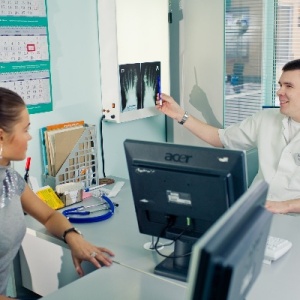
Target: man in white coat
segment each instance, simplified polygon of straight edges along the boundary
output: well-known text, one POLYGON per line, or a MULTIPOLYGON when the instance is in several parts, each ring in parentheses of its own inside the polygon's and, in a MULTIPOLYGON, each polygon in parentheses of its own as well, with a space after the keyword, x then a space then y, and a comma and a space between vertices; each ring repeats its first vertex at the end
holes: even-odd
POLYGON ((282 74, 279 80, 279 88, 277 92, 280 104, 280 109, 267 109, 260 111, 244 120, 225 129, 220 129, 205 123, 189 114, 182 109, 173 98, 165 94, 161 94, 162 103, 157 101, 157 109, 161 111, 181 124, 198 137, 213 146, 242 150, 246 150, 257 147, 259 159, 259 170, 253 182, 263 179, 269 184, 269 191, 266 204, 266 208, 275 213, 300 213, 300 59, 288 62, 282 69, 282 74))

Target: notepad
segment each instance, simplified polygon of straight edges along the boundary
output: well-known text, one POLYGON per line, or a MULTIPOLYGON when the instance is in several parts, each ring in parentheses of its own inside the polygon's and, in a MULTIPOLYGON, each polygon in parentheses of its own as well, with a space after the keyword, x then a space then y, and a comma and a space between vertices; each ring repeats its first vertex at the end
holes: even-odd
POLYGON ((59 209, 64 207, 65 206, 63 202, 57 195, 53 189, 49 186, 44 186, 46 187, 43 187, 37 191, 36 192, 37 196, 42 200, 49 206, 54 209, 59 209))

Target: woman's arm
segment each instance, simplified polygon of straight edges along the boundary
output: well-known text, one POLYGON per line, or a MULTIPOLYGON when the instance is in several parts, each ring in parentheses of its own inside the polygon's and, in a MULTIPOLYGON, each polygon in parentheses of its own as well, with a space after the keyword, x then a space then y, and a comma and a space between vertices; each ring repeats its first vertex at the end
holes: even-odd
MULTIPOLYGON (((59 212, 52 209, 46 204, 26 185, 25 189, 21 197, 22 206, 25 211, 44 225, 50 233, 60 238, 61 238, 66 230, 74 226, 59 212)), ((105 248, 95 246, 88 242, 79 234, 75 232, 69 232, 66 236, 66 241, 69 246, 72 253, 73 260, 76 270, 80 276, 84 275, 81 265, 81 261, 89 261, 94 264, 96 268, 101 268, 100 262, 107 266, 111 265, 112 261, 110 257, 114 255, 113 252, 105 248), (92 254, 96 252, 96 255, 92 254)))

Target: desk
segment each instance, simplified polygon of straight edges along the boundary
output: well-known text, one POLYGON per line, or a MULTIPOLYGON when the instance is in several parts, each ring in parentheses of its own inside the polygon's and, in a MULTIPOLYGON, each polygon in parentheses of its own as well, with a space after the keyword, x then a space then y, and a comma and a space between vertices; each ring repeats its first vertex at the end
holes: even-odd
MULTIPOLYGON (((153 275, 153 267, 163 259, 154 252, 143 248, 144 243, 150 241, 150 237, 139 233, 129 184, 127 180, 125 186, 114 201, 120 204, 112 218, 103 222, 91 224, 81 224, 77 226, 84 234, 87 239, 96 244, 107 247, 116 252, 115 260, 120 263, 107 268, 103 268, 90 273, 78 280, 74 281, 77 277, 71 261, 62 263, 63 269, 59 272, 64 272, 65 276, 56 275, 56 279, 69 276, 69 282, 59 283, 56 288, 60 289, 43 298, 47 300, 56 299, 56 300, 65 299, 68 293, 72 293, 72 299, 99 299, 103 293, 105 299, 183 299, 186 291, 186 283, 153 275), (68 263, 68 273, 64 270, 68 263)), ((283 257, 271 265, 263 265, 261 273, 249 294, 247 300, 267 299, 278 300, 287 299, 291 300, 299 299, 300 291, 299 277, 300 273, 300 240, 298 232, 300 227, 300 217, 280 215, 274 215, 270 234, 290 240, 293 244, 291 250, 283 257)), ((58 239, 53 237, 38 223, 28 216, 27 223, 29 228, 33 229, 39 238, 63 248, 68 251, 65 244, 58 239)), ((67 252, 63 257, 63 261, 70 259, 67 252)), ((170 253, 173 249, 164 249, 166 254, 170 253)), ((42 273, 40 268, 38 273, 42 273)))
POLYGON ((42 298, 45 300, 66 300, 64 299, 80 300, 85 299, 90 300, 107 299, 118 300, 122 299, 127 300, 147 300, 160 299, 167 300, 184 299, 185 295, 185 289, 184 285, 177 284, 168 280, 163 279, 157 276, 147 273, 142 272, 116 264, 115 264, 108 268, 104 268, 91 273, 79 280, 68 285, 54 293, 42 298))
MULTIPOLYGON (((117 197, 112 199, 120 205, 115 210, 113 217, 103 222, 80 224, 74 224, 83 234, 86 239, 96 245, 107 247, 114 252, 116 261, 130 266, 144 272, 153 273, 154 266, 164 259, 154 251, 147 250, 143 248, 144 243, 151 241, 151 237, 140 233, 136 219, 130 186, 127 179, 125 184, 117 197)), ((23 283, 26 288, 44 296, 78 279, 78 275, 76 274, 68 247, 64 242, 49 234, 43 226, 28 215, 26 218, 27 226, 29 230, 24 239, 20 253, 20 258, 22 271, 23 283), (48 271, 41 273, 41 269, 48 271), (47 248, 52 249, 47 251, 47 248)), ((86 274, 95 270, 94 266, 89 263, 82 263, 86 274)), ((173 247, 166 247, 161 252, 166 255, 170 254, 173 250, 173 247)), ((95 198, 86 200, 82 203, 93 204, 100 200, 95 198)))
POLYGON ((272 235, 287 239, 291 241, 293 245, 289 252, 277 261, 269 265, 263 264, 261 272, 248 295, 247 300, 267 299, 278 300, 286 299, 291 300, 296 300, 300 299, 300 285, 299 281, 300 273, 300 237, 299 233, 300 225, 300 216, 274 215, 271 226, 270 235, 272 235))

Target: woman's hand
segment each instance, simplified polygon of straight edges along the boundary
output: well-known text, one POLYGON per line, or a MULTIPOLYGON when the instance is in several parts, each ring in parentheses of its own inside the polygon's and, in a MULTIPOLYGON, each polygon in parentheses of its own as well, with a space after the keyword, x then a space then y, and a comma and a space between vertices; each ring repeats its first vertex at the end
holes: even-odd
POLYGON ((81 276, 83 276, 84 272, 81 266, 82 261, 88 261, 92 263, 96 268, 101 268, 101 265, 109 266, 113 263, 111 258, 115 254, 107 248, 99 247, 95 246, 88 242, 80 235, 77 233, 73 232, 66 235, 66 240, 70 248, 72 255, 73 262, 77 273, 81 276))

